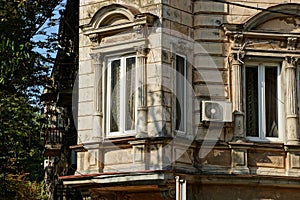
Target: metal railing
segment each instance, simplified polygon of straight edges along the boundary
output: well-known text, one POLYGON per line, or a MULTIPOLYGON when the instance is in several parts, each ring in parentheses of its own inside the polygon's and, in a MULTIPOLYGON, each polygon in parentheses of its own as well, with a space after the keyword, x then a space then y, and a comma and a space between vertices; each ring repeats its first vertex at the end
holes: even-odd
POLYGON ((47 128, 45 132, 45 145, 52 145, 63 144, 64 140, 64 128, 47 128))

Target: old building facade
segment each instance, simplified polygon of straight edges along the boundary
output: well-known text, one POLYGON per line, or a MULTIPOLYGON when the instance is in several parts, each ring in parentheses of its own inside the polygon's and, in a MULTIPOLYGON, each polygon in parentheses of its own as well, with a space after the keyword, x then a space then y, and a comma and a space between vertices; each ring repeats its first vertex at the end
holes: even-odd
POLYGON ((251 1, 185 0, 81 0, 79 8, 79 52, 78 93, 77 144, 69 147, 77 153, 77 169, 75 175, 59 176, 65 186, 80 190, 84 199, 190 199, 298 199, 300 195, 300 154, 299 127, 300 71, 298 59, 300 55, 299 35, 300 29, 300 0, 251 1))

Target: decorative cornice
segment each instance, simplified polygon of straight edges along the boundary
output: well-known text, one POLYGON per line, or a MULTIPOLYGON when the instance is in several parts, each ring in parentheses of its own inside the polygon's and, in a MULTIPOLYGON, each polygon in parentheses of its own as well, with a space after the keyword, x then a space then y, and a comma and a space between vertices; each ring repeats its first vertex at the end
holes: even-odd
POLYGON ((288 37, 287 40, 287 49, 290 50, 295 50, 296 49, 297 37, 288 37))
POLYGON ((82 30, 84 35, 88 36, 90 38, 91 42, 97 43, 98 42, 99 43, 103 37, 116 34, 126 30, 129 30, 130 28, 138 34, 136 35, 143 35, 143 28, 146 27, 150 27, 154 25, 155 21, 157 18, 156 16, 148 13, 144 14, 142 14, 134 15, 134 17, 129 19, 127 23, 116 24, 106 25, 105 26, 97 25, 100 22, 91 22, 91 23, 81 27, 82 30))

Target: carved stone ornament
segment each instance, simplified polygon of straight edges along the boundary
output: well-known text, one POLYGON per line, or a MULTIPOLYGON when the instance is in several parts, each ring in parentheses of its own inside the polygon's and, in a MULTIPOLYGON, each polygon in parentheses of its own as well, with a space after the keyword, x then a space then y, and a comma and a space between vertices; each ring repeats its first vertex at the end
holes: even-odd
POLYGON ((90 34, 89 37, 90 40, 95 43, 98 42, 99 42, 99 36, 96 32, 96 34, 90 34))
POLYGON ((103 195, 99 193, 95 192, 92 192, 91 195, 90 194, 92 200, 109 200, 108 196, 107 195, 103 195))
POLYGON ((287 49, 290 50, 295 50, 296 48, 297 38, 295 37, 289 37, 287 40, 287 49))
POLYGON ((175 198, 176 192, 175 187, 169 186, 168 188, 164 189, 162 189, 161 194, 162 197, 167 200, 170 199, 170 200, 175 198))
POLYGON ((233 37, 234 47, 242 47, 243 41, 243 35, 241 34, 235 34, 233 37))

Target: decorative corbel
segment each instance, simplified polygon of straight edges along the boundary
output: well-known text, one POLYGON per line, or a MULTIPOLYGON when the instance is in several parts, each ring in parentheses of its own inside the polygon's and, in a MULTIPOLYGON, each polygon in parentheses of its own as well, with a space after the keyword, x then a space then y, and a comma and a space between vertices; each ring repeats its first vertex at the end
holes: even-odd
POLYGON ((88 36, 91 41, 91 42, 95 43, 99 43, 100 39, 99 35, 96 33, 94 34, 92 34, 88 35, 88 36))
POLYGON ((287 49, 290 50, 295 50, 296 48, 297 38, 295 37, 288 37, 287 40, 287 49))
POLYGON ((144 26, 142 25, 135 25, 137 26, 133 26, 133 30, 135 34, 135 38, 137 39, 141 38, 145 38, 147 33, 146 34, 146 30, 144 26))
POLYGON ((233 46, 236 47, 242 47, 244 39, 243 34, 236 34, 234 35, 233 36, 233 46))

